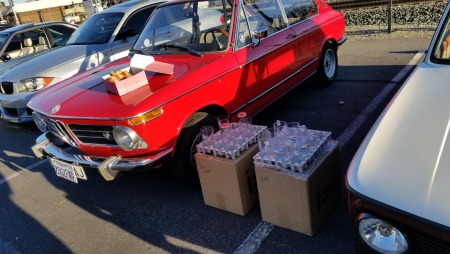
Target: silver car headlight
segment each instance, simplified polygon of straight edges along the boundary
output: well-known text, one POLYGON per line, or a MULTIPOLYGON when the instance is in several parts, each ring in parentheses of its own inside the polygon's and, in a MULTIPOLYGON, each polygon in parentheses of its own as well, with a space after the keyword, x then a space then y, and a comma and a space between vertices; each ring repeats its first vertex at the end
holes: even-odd
POLYGON ((47 131, 47 126, 44 120, 40 115, 35 112, 33 112, 32 115, 34 121, 36 125, 40 131, 45 132, 47 131))
POLYGON ((408 251, 408 243, 404 235, 400 230, 388 223, 380 219, 374 218, 364 218, 359 221, 358 229, 359 235, 364 242, 371 248, 376 251, 382 253, 386 253, 395 254, 404 253, 408 251))
POLYGON ((122 126, 116 126, 113 130, 113 135, 114 139, 119 146, 123 149, 127 151, 136 150, 134 149, 142 148, 146 148, 148 147, 146 143, 135 131, 128 127, 122 126))
POLYGON ((21 80, 17 83, 17 88, 19 92, 32 92, 40 90, 44 88, 52 82, 54 78, 48 77, 36 77, 32 78, 29 78, 21 80))

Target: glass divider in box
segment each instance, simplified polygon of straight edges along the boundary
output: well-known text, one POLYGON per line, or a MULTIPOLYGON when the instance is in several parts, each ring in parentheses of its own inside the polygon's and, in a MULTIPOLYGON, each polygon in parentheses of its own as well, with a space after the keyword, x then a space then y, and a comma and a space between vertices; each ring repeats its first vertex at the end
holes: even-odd
POLYGON ((239 128, 232 130, 234 129, 226 130, 231 132, 228 136, 221 131, 216 132, 208 138, 204 140, 197 145, 197 150, 199 153, 210 154, 217 156, 223 156, 228 159, 234 159, 240 155, 244 151, 248 149, 249 145, 257 142, 257 136, 262 130, 267 128, 266 126, 252 125, 248 125, 244 135, 239 128))
POLYGON ((281 170, 288 170, 296 172, 304 172, 313 162, 321 157, 327 144, 331 139, 331 132, 312 130, 308 130, 311 138, 307 140, 296 139, 294 140, 284 140, 284 145, 290 147, 286 153, 282 152, 279 153, 269 148, 261 150, 253 157, 256 166, 264 167, 281 170))

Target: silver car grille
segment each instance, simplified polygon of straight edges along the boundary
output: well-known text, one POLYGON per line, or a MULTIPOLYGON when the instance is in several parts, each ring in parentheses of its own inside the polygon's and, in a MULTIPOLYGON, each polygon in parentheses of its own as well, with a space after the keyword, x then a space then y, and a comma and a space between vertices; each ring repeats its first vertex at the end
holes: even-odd
POLYGON ((113 146, 118 146, 113 137, 113 126, 107 125, 92 125, 70 124, 65 124, 61 121, 57 121, 42 115, 36 112, 33 112, 46 123, 47 130, 60 139, 64 141, 70 145, 76 147, 80 143, 92 145, 113 146))
POLYGON ((81 143, 88 144, 102 145, 111 146, 118 146, 113 137, 113 126, 105 125, 87 125, 73 124, 69 124, 68 127, 74 135, 81 143))
POLYGON ((0 84, 0 93, 3 94, 13 94, 14 89, 13 88, 13 83, 11 82, 3 82, 1 83, 0 84))
POLYGON ((48 130, 57 137, 64 141, 70 145, 75 147, 78 145, 77 144, 72 138, 69 134, 63 123, 59 121, 56 121, 52 119, 46 117, 39 114, 39 117, 44 120, 45 123, 48 130))

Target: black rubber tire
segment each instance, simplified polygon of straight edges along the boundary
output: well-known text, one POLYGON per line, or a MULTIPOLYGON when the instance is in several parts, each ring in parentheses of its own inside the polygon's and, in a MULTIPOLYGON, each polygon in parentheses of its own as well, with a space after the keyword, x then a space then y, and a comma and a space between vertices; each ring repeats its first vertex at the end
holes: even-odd
POLYGON ((331 84, 335 79, 337 75, 338 67, 338 62, 337 49, 335 45, 331 42, 327 42, 323 48, 319 66, 316 75, 316 80, 320 86, 327 86, 331 84))
POLYGON ((217 126, 217 122, 216 117, 207 113, 201 112, 196 112, 185 125, 180 134, 177 145, 176 151, 169 164, 169 170, 172 176, 179 182, 191 185, 199 185, 199 179, 195 159, 195 154, 197 151, 196 146, 201 140, 200 127, 207 125, 217 126))

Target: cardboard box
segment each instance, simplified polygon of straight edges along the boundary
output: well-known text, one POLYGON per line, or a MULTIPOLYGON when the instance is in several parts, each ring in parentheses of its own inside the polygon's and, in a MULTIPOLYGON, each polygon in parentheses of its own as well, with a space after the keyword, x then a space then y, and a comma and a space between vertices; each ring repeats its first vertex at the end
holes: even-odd
MULTIPOLYGON (((140 71, 131 75, 131 77, 121 80, 117 82, 110 82, 106 79, 110 77, 110 75, 109 74, 102 77, 104 79, 104 83, 108 91, 109 91, 120 96, 121 96, 134 90, 148 84, 147 75, 146 77, 145 71, 140 71)), ((131 72, 130 71, 130 67, 128 67, 120 70, 125 71, 131 72)))
POLYGON ((278 170, 260 167, 255 168, 262 218, 262 220, 278 226, 302 233, 312 237, 338 202, 339 198, 339 151, 337 142, 332 142, 330 147, 326 149, 327 153, 305 174, 278 170))
POLYGON ((204 200, 205 204, 220 209, 244 216, 254 207, 258 200, 258 196, 256 182, 253 160, 253 156, 259 151, 257 144, 252 144, 247 151, 242 152, 240 156, 233 160, 218 156, 198 153, 195 156, 204 200))

